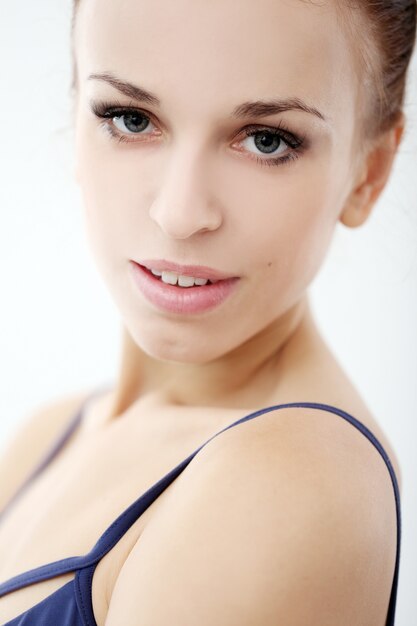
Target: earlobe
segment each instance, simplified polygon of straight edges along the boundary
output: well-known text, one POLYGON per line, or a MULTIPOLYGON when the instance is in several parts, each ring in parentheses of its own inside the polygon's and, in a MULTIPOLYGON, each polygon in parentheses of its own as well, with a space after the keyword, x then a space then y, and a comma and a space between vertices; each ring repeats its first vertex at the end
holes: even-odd
POLYGON ((404 116, 402 115, 399 122, 395 127, 384 133, 378 141, 370 150, 365 158, 365 163, 360 173, 340 215, 339 221, 345 225, 352 228, 358 227, 364 223, 388 181, 391 172, 394 159, 403 134, 404 126, 404 116))
POLYGON ((357 171, 354 186, 345 202, 344 206, 339 218, 339 221, 347 227, 354 228, 361 226, 365 222, 368 217, 372 207, 371 196, 372 198, 372 187, 369 174, 369 154, 361 168, 357 171))
POLYGON ((372 189, 370 185, 364 182, 360 187, 352 192, 339 218, 339 221, 346 226, 352 228, 359 227, 365 222, 369 215, 373 206, 372 197, 372 189))

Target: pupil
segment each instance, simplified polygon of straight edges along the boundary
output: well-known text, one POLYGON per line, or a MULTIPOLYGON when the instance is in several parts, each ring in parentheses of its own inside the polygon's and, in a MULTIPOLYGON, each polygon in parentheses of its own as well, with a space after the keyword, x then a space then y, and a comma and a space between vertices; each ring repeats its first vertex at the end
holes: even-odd
POLYGON ((144 116, 138 113, 130 113, 123 116, 125 119, 125 126, 130 130, 135 131, 139 130, 143 130, 147 127, 148 121, 144 116), (139 123, 134 121, 133 123, 131 120, 137 120, 139 119, 139 123), (133 126, 133 128, 130 127, 133 126))
POLYGON ((257 136, 255 136, 255 143, 257 148, 259 149, 263 148, 267 148, 267 153, 273 152, 277 149, 279 145, 281 140, 279 136, 265 131, 261 133, 257 136), (260 140, 257 139, 260 134, 260 140))

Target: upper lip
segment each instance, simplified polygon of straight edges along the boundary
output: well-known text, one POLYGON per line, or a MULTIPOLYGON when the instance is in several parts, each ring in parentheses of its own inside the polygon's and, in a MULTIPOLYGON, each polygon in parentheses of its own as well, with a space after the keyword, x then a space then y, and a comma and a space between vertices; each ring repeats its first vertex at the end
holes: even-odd
POLYGON ((163 259, 146 259, 135 262, 149 269, 154 269, 160 271, 171 271, 178 275, 183 275, 210 280, 222 280, 235 277, 207 266, 197 265, 183 265, 163 259))

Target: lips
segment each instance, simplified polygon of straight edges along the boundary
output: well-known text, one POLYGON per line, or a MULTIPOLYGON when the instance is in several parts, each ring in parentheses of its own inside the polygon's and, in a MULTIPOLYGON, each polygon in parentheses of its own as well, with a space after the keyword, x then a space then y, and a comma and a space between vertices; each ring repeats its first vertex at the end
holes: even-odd
POLYGON ((154 269, 160 271, 171 271, 178 275, 191 276, 197 278, 201 278, 213 281, 218 281, 233 278, 237 278, 237 276, 231 275, 207 266, 197 265, 183 265, 162 259, 146 259, 139 261, 134 261, 138 264, 148 269, 154 269))
MULTIPOLYGON (((132 279, 142 295, 147 301, 158 309, 166 312, 180 315, 202 313, 215 308, 224 302, 236 289, 239 282, 239 277, 234 277, 227 279, 217 279, 214 284, 208 283, 204 286, 184 287, 164 283, 142 264, 132 261, 129 265, 132 279)), ((185 271, 182 265, 180 272, 185 271)), ((195 265, 192 271, 196 271, 195 265)), ((202 268, 198 265, 197 269, 202 268)))

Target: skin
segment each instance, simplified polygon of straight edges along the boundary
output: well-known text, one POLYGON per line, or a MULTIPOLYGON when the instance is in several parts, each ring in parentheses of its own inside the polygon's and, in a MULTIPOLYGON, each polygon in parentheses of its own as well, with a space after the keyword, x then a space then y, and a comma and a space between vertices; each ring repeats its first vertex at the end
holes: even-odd
MULTIPOLYGON (((27 521, 34 511, 30 498, 2 537, 4 547, 16 536, 25 537, 2 570, 2 579, 27 570, 40 559, 50 562, 69 555, 86 553, 102 531, 128 503, 220 428, 249 412, 248 408, 307 398, 338 404, 363 418, 354 392, 326 353, 308 304, 307 290, 322 264, 338 222, 352 229, 364 223, 388 178, 404 120, 367 149, 363 144, 361 79, 351 40, 345 35, 333 4, 278 0, 239 1, 163 0, 82 0, 76 24, 74 47, 80 84, 75 104, 76 178, 83 196, 86 226, 95 260, 122 318, 123 344, 116 385, 102 420, 90 420, 60 470, 65 480, 65 504, 48 482, 38 497, 47 512, 28 534, 27 521), (207 265, 242 278, 234 295, 208 314, 178 316, 160 312, 142 298, 129 277, 129 259, 166 258, 177 262, 207 265), (306 148, 297 160, 275 167, 263 166, 252 157, 267 158, 242 131, 253 122, 261 128, 285 124, 291 134, 306 136, 306 148), (90 99, 139 108, 151 117, 150 125, 128 145, 111 139, 88 108, 90 99), (234 120, 229 113, 243 101, 296 96, 322 112, 328 123, 301 111, 290 111, 259 119, 234 120), (160 108, 133 101, 102 81, 87 80, 89 74, 107 72, 154 92, 163 103, 160 108), (95 428, 98 422, 114 420, 125 417, 107 429, 95 428), (173 424, 155 418, 174 415, 173 424), (67 533, 68 526, 84 529, 79 533, 67 533), (183 421, 192 413, 193 424, 183 421)), ((91 582, 94 610, 98 626, 136 626, 139 615, 143 624, 195 623, 195 606, 208 599, 198 624, 310 623, 314 615, 318 624, 382 624, 395 556, 395 516, 390 479, 379 455, 354 429, 324 412, 287 411, 228 431, 203 450, 183 481, 164 491, 100 563, 91 582), (172 614, 177 598, 189 597, 194 593, 187 615, 172 614), (200 567, 199 550, 203 544, 211 557, 208 567, 200 567), (265 602, 248 592, 257 578, 265 602), (326 601, 310 584, 311 579, 324 586, 326 601), (308 505, 315 496, 329 514, 308 505), (377 540, 363 550, 363 538, 376 534, 377 540), (253 467, 260 467, 260 481, 252 479, 253 467), (236 606, 233 616, 216 608, 236 606), (372 598, 372 616, 362 598, 372 598), (248 503, 255 503, 253 515, 247 515, 248 503), (336 520, 330 530, 322 520, 336 520), (276 605, 277 592, 287 601, 276 605)), ((26 587, 0 602, 5 619, 12 619, 72 578, 71 574, 26 587)), ((79 399, 68 407, 53 407, 42 422, 49 433, 61 412, 63 426, 79 399)), ((22 464, 34 450, 30 432, 20 446, 22 464)), ((2 476, 26 476, 28 465, 17 474, 6 462, 2 476)), ((377 428, 373 428, 393 460, 392 452, 377 428)), ((289 154, 285 142, 274 152, 289 154)), ((37 419, 32 432, 43 432, 37 419)))
POLYGON ((269 389, 278 389, 287 372, 287 364, 301 337, 306 346, 313 345, 317 330, 308 305, 307 289, 320 268, 338 222, 352 228, 363 225, 387 180, 403 128, 403 120, 366 150, 360 125, 361 82, 352 43, 342 28, 332 3, 266 0, 240 2, 238 14, 234 2, 122 0, 111 2, 82 0, 77 18, 74 47, 79 79, 75 105, 76 157, 75 176, 82 193, 89 241, 99 269, 123 320, 123 338, 121 358, 109 421, 119 415, 140 397, 157 397, 162 405, 238 406, 244 394, 252 393, 262 403, 269 389), (164 258, 182 263, 205 264, 241 278, 238 289, 222 305, 205 314, 181 316, 157 311, 136 289, 129 274, 129 259, 164 258), (270 155, 256 146, 254 137, 246 137, 242 129, 250 124, 273 127, 283 122, 294 136, 307 136, 304 152, 295 160, 272 168, 253 160, 288 154, 292 149, 282 141, 270 155), (91 100, 136 107, 149 116, 148 126, 134 135, 125 118, 112 126, 133 143, 120 143, 106 134, 88 107, 91 100), (256 119, 235 120, 229 115, 233 108, 245 100, 297 97, 318 109, 327 120, 296 110, 256 119), (155 93, 162 103, 160 108, 130 99, 102 80, 88 80, 89 74, 107 72, 155 93))

